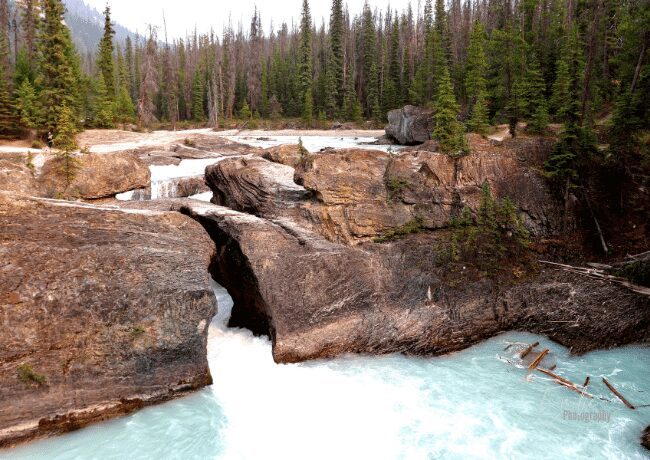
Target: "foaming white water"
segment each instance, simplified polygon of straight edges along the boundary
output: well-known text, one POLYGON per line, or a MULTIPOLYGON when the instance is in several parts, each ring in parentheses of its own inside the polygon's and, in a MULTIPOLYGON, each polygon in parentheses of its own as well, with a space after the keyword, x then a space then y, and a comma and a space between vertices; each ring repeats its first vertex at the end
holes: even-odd
POLYGON ((213 192, 209 191, 190 196, 191 197, 188 198, 206 202, 211 202, 211 201, 213 197, 213 192))
POLYGON ((502 361, 513 356, 513 350, 504 351, 504 342, 541 342, 557 361, 557 372, 577 383, 591 375, 590 393, 610 399, 614 399, 599 381, 601 376, 608 377, 634 404, 650 403, 650 348, 634 347, 591 353, 581 357, 570 357, 567 350, 543 337, 520 333, 506 334, 456 354, 429 359, 399 356, 369 357, 350 356, 332 360, 279 366, 272 361, 270 340, 254 337, 249 331, 225 327, 232 303, 225 290, 214 284, 220 310, 211 327, 207 354, 215 384, 196 394, 70 434, 1 453, 6 459, 321 459, 518 459, 523 458, 648 459, 638 442, 643 427, 650 423, 648 407, 631 411, 617 401, 586 400, 539 374, 527 380, 525 370, 502 361), (604 414, 603 420, 582 421, 571 419, 573 414, 604 414))
POLYGON ((346 148, 358 148, 371 150, 392 151, 396 151, 400 147, 381 145, 366 145, 369 143, 374 142, 378 139, 374 137, 357 137, 323 136, 265 136, 227 136, 227 139, 256 147, 267 148, 287 144, 298 144, 300 138, 302 139, 303 145, 309 152, 316 153, 325 148, 333 148, 337 149, 346 148))

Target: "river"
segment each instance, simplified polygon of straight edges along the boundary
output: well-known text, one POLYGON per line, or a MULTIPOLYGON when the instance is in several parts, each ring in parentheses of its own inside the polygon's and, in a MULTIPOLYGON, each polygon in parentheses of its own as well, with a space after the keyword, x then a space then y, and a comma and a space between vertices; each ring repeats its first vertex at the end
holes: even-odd
POLYGON ((270 341, 242 329, 230 329, 225 326, 233 303, 225 290, 214 283, 220 311, 209 329, 208 358, 215 384, 191 395, 58 437, 40 441, 0 453, 0 458, 11 460, 40 459, 58 460, 79 459, 338 459, 582 459, 650 459, 639 443, 640 432, 650 421, 650 407, 629 410, 602 385, 601 376, 607 377, 627 398, 638 405, 650 404, 650 348, 633 346, 572 357, 567 350, 544 337, 523 333, 507 333, 458 353, 431 359, 393 355, 377 357, 355 356, 280 366, 272 361, 270 341), (538 373, 528 376, 516 359, 516 345, 504 350, 509 342, 537 342, 550 349, 559 374, 576 382, 582 382, 587 374, 591 376, 590 393, 610 401, 585 399, 538 373))

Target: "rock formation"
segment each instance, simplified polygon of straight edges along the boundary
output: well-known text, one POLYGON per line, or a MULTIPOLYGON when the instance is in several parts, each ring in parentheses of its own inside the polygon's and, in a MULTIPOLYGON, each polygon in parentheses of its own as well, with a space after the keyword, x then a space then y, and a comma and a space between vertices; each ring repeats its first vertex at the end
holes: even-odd
POLYGON ((245 159, 228 159, 207 168, 206 181, 215 194, 214 203, 267 218, 290 217, 306 228, 315 229, 330 241, 354 244, 371 240, 417 219, 425 229, 440 229, 448 226, 452 217, 459 215, 464 206, 476 212, 480 204, 481 186, 488 182, 495 197, 509 197, 518 205, 529 229, 536 235, 552 235, 561 223, 558 207, 542 177, 536 170, 540 160, 532 155, 536 150, 528 139, 514 140, 502 145, 494 145, 479 136, 468 136, 468 142, 474 153, 455 160, 444 154, 425 151, 410 151, 394 155, 378 151, 358 149, 342 149, 309 156, 307 164, 296 169, 295 180, 305 188, 297 187, 291 178, 292 168, 259 158, 245 159))
POLYGON ((215 247, 199 224, 178 213, 115 209, 70 202, 21 197, 0 193, 0 316, 2 320, 0 339, 0 447, 34 437, 75 429, 95 421, 125 413, 211 383, 206 354, 207 329, 216 308, 207 268, 215 247))
POLYGON ((61 158, 53 157, 45 163, 38 181, 41 188, 46 197, 69 196, 74 198, 95 199, 110 197, 123 192, 148 187, 150 183, 150 174, 148 166, 140 161, 136 155, 125 152, 108 154, 83 154, 76 157, 76 164, 74 168, 73 180, 67 185, 65 176, 62 172, 63 162, 61 158))
POLYGON ((207 204, 185 204, 184 211, 202 223, 217 245, 217 256, 212 265, 213 276, 228 289, 235 302, 230 325, 248 328, 272 338, 274 359, 279 362, 294 362, 349 353, 402 353, 424 355, 439 354, 461 349, 506 330, 524 330, 545 334, 579 352, 637 341, 650 341, 650 300, 609 283, 552 270, 541 272, 538 277, 505 286, 487 278, 471 278, 458 273, 456 282, 450 283, 442 257, 444 244, 433 234, 413 235, 390 244, 366 243, 353 247, 331 242, 289 221, 273 221, 207 204))
POLYGON ((13 192, 29 195, 39 195, 38 185, 34 177, 34 172, 26 166, 8 160, 0 159, 0 191, 13 192))
POLYGON ((433 111, 429 109, 408 105, 403 108, 394 110, 388 112, 388 124, 385 129, 386 135, 396 140, 400 145, 409 145, 422 144, 430 139, 433 128, 433 111))
POLYGON ((650 426, 647 426, 642 435, 641 442, 644 447, 649 450, 650 450, 650 426))
POLYGON ((412 151, 392 156, 382 152, 352 149, 327 152, 303 159, 294 177, 300 188, 290 180, 291 168, 259 158, 226 160, 207 168, 206 180, 215 194, 214 203, 228 207, 186 203, 182 211, 202 223, 217 245, 217 255, 212 265, 213 276, 230 291, 235 303, 231 324, 272 336, 275 361, 292 362, 347 353, 404 353, 428 355, 458 350, 506 330, 524 330, 545 334, 579 352, 633 342, 650 341, 650 299, 603 281, 551 269, 520 269, 511 261, 513 273, 506 281, 460 267, 454 272, 448 261, 449 237, 445 230, 451 218, 465 206, 477 212, 482 184, 488 182, 495 197, 509 196, 517 203, 529 229, 536 235, 553 236, 559 227, 558 205, 537 171, 551 143, 539 138, 515 139, 496 144, 478 136, 468 136, 471 155, 455 160, 435 152, 412 151), (385 245, 371 242, 385 231, 403 226, 417 217, 421 228, 441 231, 414 233, 385 245))

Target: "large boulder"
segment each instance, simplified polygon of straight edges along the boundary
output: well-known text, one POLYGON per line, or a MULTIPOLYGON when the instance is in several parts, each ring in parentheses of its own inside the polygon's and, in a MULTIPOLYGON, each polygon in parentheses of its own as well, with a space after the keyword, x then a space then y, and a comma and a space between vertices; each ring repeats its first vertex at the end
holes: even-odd
POLYGON ((28 167, 8 160, 0 159, 0 191, 10 192, 14 192, 25 195, 36 196, 40 194, 39 188, 34 176, 34 171, 28 167))
POLYGON ((502 284, 490 278, 465 276, 460 272, 451 283, 437 234, 417 234, 389 244, 367 243, 352 247, 328 241, 318 234, 282 221, 273 221, 207 204, 186 204, 183 211, 203 224, 217 245, 217 255, 212 266, 213 276, 228 289, 235 301, 230 326, 246 327, 272 338, 274 359, 279 362, 294 362, 349 353, 403 353, 421 355, 439 354, 461 349, 508 329, 542 333, 580 352, 632 342, 649 342, 650 299, 604 281, 587 278, 561 271, 550 270, 515 284, 502 284))
POLYGON ((46 196, 51 197, 63 196, 90 200, 111 197, 123 192, 149 187, 150 183, 150 172, 148 166, 134 154, 126 152, 98 154, 85 154, 74 156, 75 160, 71 167, 72 172, 72 179, 68 185, 64 171, 65 162, 64 158, 54 157, 47 161, 43 167, 39 180, 40 186, 46 196))
POLYGON ((208 325, 215 312, 216 304, 207 269, 215 247, 199 224, 178 213, 117 209, 62 201, 26 198, 0 193, 0 316, 2 320, 0 339, 0 447, 38 436, 75 429, 88 423, 123 414, 149 404, 164 400, 211 383, 206 351, 208 325))
POLYGON ((642 447, 643 445, 646 449, 650 450, 650 426, 647 426, 642 435, 641 441, 642 447))
POLYGON ((421 144, 431 139, 431 133, 433 129, 433 111, 430 109, 408 105, 403 108, 394 110, 388 112, 388 124, 385 129, 386 135, 394 139, 401 145, 412 145, 421 144))
POLYGON ((206 168, 206 181, 213 192, 213 203, 253 214, 269 215, 277 215, 278 210, 289 208, 309 195, 305 189, 294 182, 294 169, 288 166, 273 162, 257 157, 247 157, 245 158, 231 158, 223 160, 206 168))

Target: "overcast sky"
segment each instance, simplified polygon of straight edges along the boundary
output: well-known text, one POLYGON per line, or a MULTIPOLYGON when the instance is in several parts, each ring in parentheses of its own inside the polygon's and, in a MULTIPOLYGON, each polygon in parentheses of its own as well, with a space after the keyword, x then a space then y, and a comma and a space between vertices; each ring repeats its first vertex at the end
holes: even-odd
MULTIPOLYGON (((242 21, 247 31, 255 4, 261 12, 264 33, 268 34, 271 21, 275 24, 275 30, 283 22, 290 24, 292 18, 298 23, 303 0, 108 0, 112 10, 113 20, 134 31, 144 32, 148 24, 162 26, 163 9, 166 17, 169 38, 185 36, 186 32, 193 31, 196 26, 199 32, 209 31, 211 26, 220 33, 230 14, 235 28, 239 21, 242 21)), ((329 18, 331 0, 310 0, 313 21, 319 26, 323 18, 329 18)), ((350 12, 353 16, 361 11, 365 0, 347 0, 350 12)), ((391 9, 401 11, 406 8, 410 0, 390 0, 391 9)), ((383 11, 388 6, 389 0, 369 0, 371 8, 380 7, 383 11)), ((101 12, 106 4, 107 0, 84 0, 101 12)), ((412 0, 413 10, 417 8, 418 0, 412 0)))

